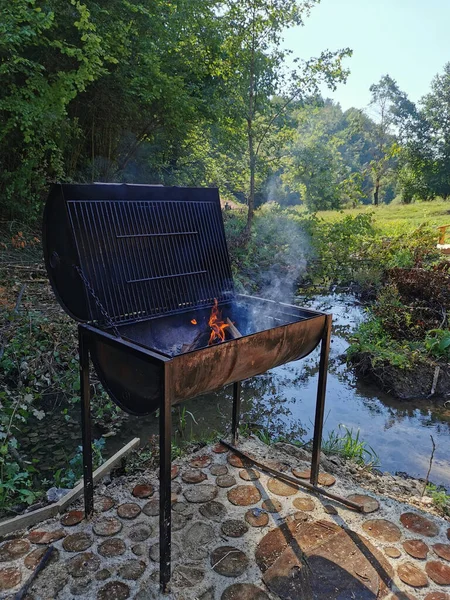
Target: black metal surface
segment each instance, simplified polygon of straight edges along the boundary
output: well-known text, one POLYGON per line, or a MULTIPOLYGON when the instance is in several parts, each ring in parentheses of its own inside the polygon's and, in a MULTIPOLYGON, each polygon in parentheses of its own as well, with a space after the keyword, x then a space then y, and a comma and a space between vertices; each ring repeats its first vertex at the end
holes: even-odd
POLYGON ((166 592, 167 585, 170 580, 171 556, 171 447, 172 425, 172 416, 171 414, 172 402, 171 372, 172 366, 169 362, 165 374, 164 392, 161 397, 160 406, 160 418, 159 422, 160 436, 160 513, 159 517, 160 535, 160 583, 163 592, 166 592))
POLYGON ((217 188, 187 188, 118 184, 95 184, 91 185, 55 185, 48 200, 44 218, 44 251, 47 268, 53 287, 65 309, 77 319, 107 325, 105 311, 113 323, 133 322, 194 307, 209 306, 217 299, 221 302, 233 297, 233 285, 217 188), (86 292, 87 284, 92 292, 86 292))
POLYGON ((321 348, 319 368, 319 377, 317 391, 316 407, 313 442, 310 481, 312 485, 317 486, 319 473, 320 457, 325 407, 326 385, 327 380, 328 364, 332 322, 331 315, 327 315, 326 319, 326 323, 321 342, 321 348))
POLYGON ((94 507, 93 496, 93 473, 92 450, 92 430, 91 425, 90 402, 89 360, 89 347, 83 331, 79 326, 78 335, 79 345, 80 385, 81 407, 81 417, 83 452, 83 467, 84 497, 85 515, 88 520, 93 514, 94 507))

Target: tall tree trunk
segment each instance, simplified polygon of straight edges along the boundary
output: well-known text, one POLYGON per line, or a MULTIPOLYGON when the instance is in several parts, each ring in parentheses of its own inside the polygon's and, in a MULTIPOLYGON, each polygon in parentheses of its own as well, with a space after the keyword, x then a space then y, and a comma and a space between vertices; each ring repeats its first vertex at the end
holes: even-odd
POLYGON ((379 202, 379 197, 380 183, 380 179, 377 177, 375 181, 374 198, 374 205, 377 206, 378 206, 379 202))
MULTIPOLYGON (((249 100, 248 107, 247 126, 249 157, 250 177, 250 187, 248 201, 248 208, 247 221, 244 233, 245 239, 248 240, 250 234, 254 216, 255 186, 255 179, 256 157, 254 143, 253 121, 255 108, 255 34, 253 30, 252 39, 252 43, 250 61, 249 100)), ((254 9, 253 20, 253 24, 255 19, 255 11, 254 9)))
POLYGON ((248 137, 249 153, 250 175, 250 186, 248 200, 248 210, 246 228, 245 232, 247 237, 250 235, 251 228, 254 216, 255 194, 255 174, 256 158, 254 150, 254 143, 252 126, 252 122, 249 118, 248 125, 248 137))

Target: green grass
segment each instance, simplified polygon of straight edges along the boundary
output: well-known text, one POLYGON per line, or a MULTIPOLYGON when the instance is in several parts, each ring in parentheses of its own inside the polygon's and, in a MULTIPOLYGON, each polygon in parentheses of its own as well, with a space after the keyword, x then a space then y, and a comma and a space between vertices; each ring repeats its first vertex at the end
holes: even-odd
POLYGON ((323 440, 322 449, 325 454, 333 454, 338 455, 347 460, 352 460, 369 468, 377 467, 379 464, 379 458, 373 448, 360 438, 360 433, 359 428, 355 433, 352 428, 348 429, 345 425, 340 424, 337 430, 330 431, 327 438, 323 440))
POLYGON ((380 229, 386 235, 393 235, 397 233, 412 231, 423 223, 427 223, 433 226, 438 226, 450 223, 450 201, 438 200, 427 202, 416 202, 409 205, 405 205, 394 203, 387 205, 382 205, 377 207, 371 206, 363 206, 353 209, 347 209, 340 211, 320 211, 317 215, 327 221, 334 221, 339 219, 346 215, 350 215, 355 216, 359 214, 369 213, 373 213, 374 222, 376 227, 380 229))

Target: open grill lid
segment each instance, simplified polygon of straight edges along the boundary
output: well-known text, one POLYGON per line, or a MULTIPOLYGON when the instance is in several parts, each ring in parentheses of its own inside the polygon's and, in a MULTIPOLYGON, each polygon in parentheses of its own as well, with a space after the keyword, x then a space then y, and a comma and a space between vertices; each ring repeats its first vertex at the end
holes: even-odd
POLYGON ((64 310, 75 319, 109 325, 135 321, 213 304, 215 297, 221 302, 230 299, 234 294, 233 284, 221 212, 218 190, 211 188, 185 188, 144 185, 117 184, 59 185, 52 186, 44 213, 43 233, 45 262, 53 289, 64 310))

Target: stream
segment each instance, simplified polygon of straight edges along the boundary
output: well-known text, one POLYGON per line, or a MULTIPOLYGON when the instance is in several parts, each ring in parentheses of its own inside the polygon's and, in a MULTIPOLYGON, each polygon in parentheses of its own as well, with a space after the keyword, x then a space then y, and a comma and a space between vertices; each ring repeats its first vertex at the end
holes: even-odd
MULTIPOLYGON (((347 366, 343 355, 349 344, 348 338, 354 328, 364 317, 364 312, 351 295, 334 294, 301 300, 298 304, 333 313, 333 328, 325 412, 324 439, 342 423, 355 434, 359 429, 361 439, 374 449, 380 461, 379 469, 393 473, 405 472, 412 476, 424 478, 427 472, 432 448, 430 434, 434 439, 436 447, 430 479, 434 483, 450 489, 450 406, 444 407, 442 398, 431 401, 400 401, 380 391, 375 385, 359 380, 347 366)), ((319 353, 318 348, 306 358, 274 369, 243 383, 242 421, 257 424, 275 436, 280 435, 307 440, 312 438, 318 371, 319 353)), ((182 428, 185 439, 201 439, 211 437, 216 431, 225 436, 229 432, 231 420, 232 390, 230 386, 225 389, 190 400, 176 407, 174 414, 174 427, 182 428)), ((74 423, 70 428, 63 422, 58 410, 36 425, 33 432, 33 452, 53 457, 53 463, 65 465, 64 456, 70 455, 70 446, 75 450, 79 440, 79 427, 74 423), (48 420, 59 419, 60 423, 52 425, 48 420), (52 432, 40 435, 39 429, 52 432), (54 450, 49 450, 49 445, 54 445, 54 450)), ((127 417, 116 436, 107 438, 104 455, 108 457, 118 450, 132 438, 138 436, 144 444, 158 429, 158 419, 153 415, 146 417, 127 417)))

